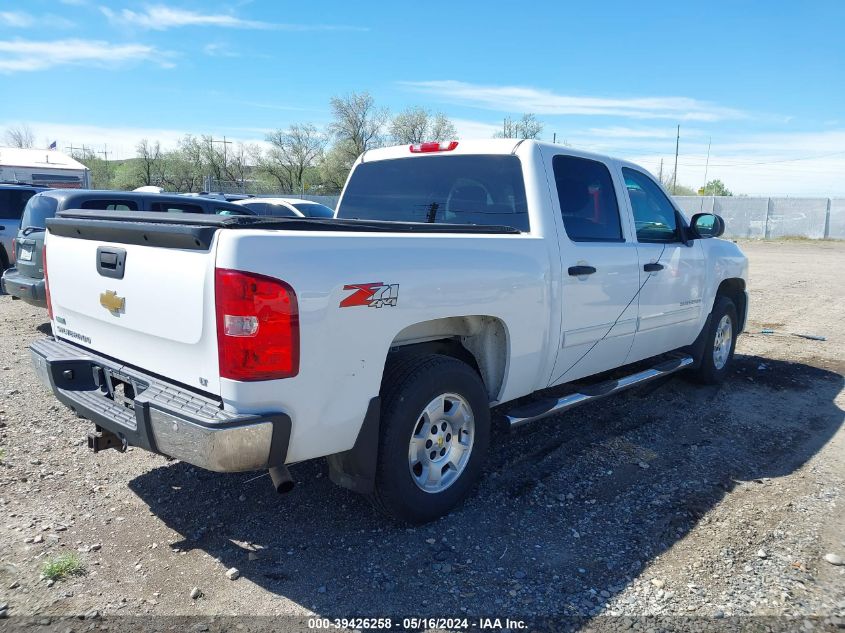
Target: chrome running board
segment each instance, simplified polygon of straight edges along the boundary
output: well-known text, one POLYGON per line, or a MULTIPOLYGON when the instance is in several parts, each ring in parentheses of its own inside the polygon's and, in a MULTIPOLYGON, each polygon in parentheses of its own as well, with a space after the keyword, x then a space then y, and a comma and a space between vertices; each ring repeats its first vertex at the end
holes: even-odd
POLYGON ((586 402, 598 399, 676 372, 687 367, 693 363, 693 358, 687 355, 661 362, 653 367, 621 378, 583 387, 576 393, 569 394, 558 399, 544 400, 517 407, 509 411, 506 416, 511 428, 515 427, 556 414, 586 402))

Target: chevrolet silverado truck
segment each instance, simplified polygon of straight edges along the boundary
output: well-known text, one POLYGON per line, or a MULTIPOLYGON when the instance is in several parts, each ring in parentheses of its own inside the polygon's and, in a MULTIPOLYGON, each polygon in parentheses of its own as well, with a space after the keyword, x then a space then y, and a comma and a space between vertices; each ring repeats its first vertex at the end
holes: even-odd
POLYGON ((44 265, 53 337, 37 340, 30 349, 36 372, 62 402, 95 425, 88 444, 95 450, 136 446, 210 470, 231 472, 267 469, 279 492, 293 486, 286 465, 327 456, 332 481, 371 497, 377 507, 405 522, 421 523, 445 514, 466 496, 480 476, 491 437, 491 406, 514 428, 682 369, 709 383, 725 379, 747 312, 747 259, 733 242, 716 239, 725 229, 720 217, 702 213, 687 219, 649 173, 635 164, 535 141, 486 140, 420 144, 367 151, 354 164, 333 218, 262 218, 69 210, 48 221, 44 265))

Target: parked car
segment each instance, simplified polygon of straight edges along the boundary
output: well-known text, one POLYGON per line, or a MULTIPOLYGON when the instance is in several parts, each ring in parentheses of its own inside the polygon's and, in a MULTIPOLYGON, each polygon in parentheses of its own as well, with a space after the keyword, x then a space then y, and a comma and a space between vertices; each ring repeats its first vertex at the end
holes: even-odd
POLYGON ((93 450, 134 445, 217 472, 268 469, 278 491, 293 486, 285 465, 326 456, 333 482, 371 496, 378 508, 404 521, 420 524, 447 513, 468 494, 480 475, 491 436, 490 407, 497 405, 514 428, 652 379, 687 369, 705 383, 725 380, 747 312, 747 260, 735 243, 717 239, 725 227, 718 215, 696 214, 688 222, 653 176, 635 164, 537 141, 487 140, 415 145, 372 150, 354 164, 334 218, 176 218, 139 213, 132 223, 116 222, 100 211, 66 212, 48 222, 49 291, 54 338, 40 338, 31 345, 34 368, 60 401, 98 426, 88 441, 93 450), (556 396, 520 400, 531 393, 567 384, 556 396), (118 275, 108 264, 125 261, 118 275))
POLYGON ((75 208, 114 211, 138 211, 230 215, 251 215, 251 211, 222 200, 196 197, 188 200, 177 194, 172 195, 144 192, 53 189, 32 196, 26 203, 16 238, 15 267, 5 270, 1 281, 4 291, 34 305, 46 307, 42 254, 46 219, 53 217, 58 211, 75 208))
POLYGON ((254 211, 257 215, 281 217, 305 217, 330 218, 334 216, 334 210, 317 202, 301 199, 277 197, 254 197, 236 201, 235 204, 246 207, 254 211))
POLYGON ((14 241, 19 229, 22 213, 27 201, 38 192, 45 191, 46 187, 39 187, 28 185, 0 183, 0 274, 14 263, 15 254, 14 241))

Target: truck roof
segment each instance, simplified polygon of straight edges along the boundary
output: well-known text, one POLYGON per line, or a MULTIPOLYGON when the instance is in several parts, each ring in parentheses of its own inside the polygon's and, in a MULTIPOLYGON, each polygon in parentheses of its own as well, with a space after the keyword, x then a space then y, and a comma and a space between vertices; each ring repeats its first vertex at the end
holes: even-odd
POLYGON ((409 158, 421 156, 484 154, 511 154, 516 152, 518 148, 536 147, 549 149, 559 153, 605 161, 626 162, 609 156, 586 151, 563 145, 529 139, 524 140, 516 139, 458 139, 454 149, 431 152, 413 152, 408 144, 387 147, 369 150, 360 156, 357 162, 366 162, 402 158, 409 158))

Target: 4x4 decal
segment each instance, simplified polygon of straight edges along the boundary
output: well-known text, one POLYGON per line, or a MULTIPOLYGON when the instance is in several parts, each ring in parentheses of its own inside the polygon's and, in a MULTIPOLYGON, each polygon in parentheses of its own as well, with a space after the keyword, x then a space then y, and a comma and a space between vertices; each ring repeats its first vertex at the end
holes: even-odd
POLYGON ((344 308, 348 307, 361 306, 380 308, 386 306, 396 306, 398 301, 398 294, 399 284, 385 284, 382 282, 374 282, 372 283, 352 284, 344 286, 344 290, 351 290, 355 291, 340 302, 339 307, 344 308))

